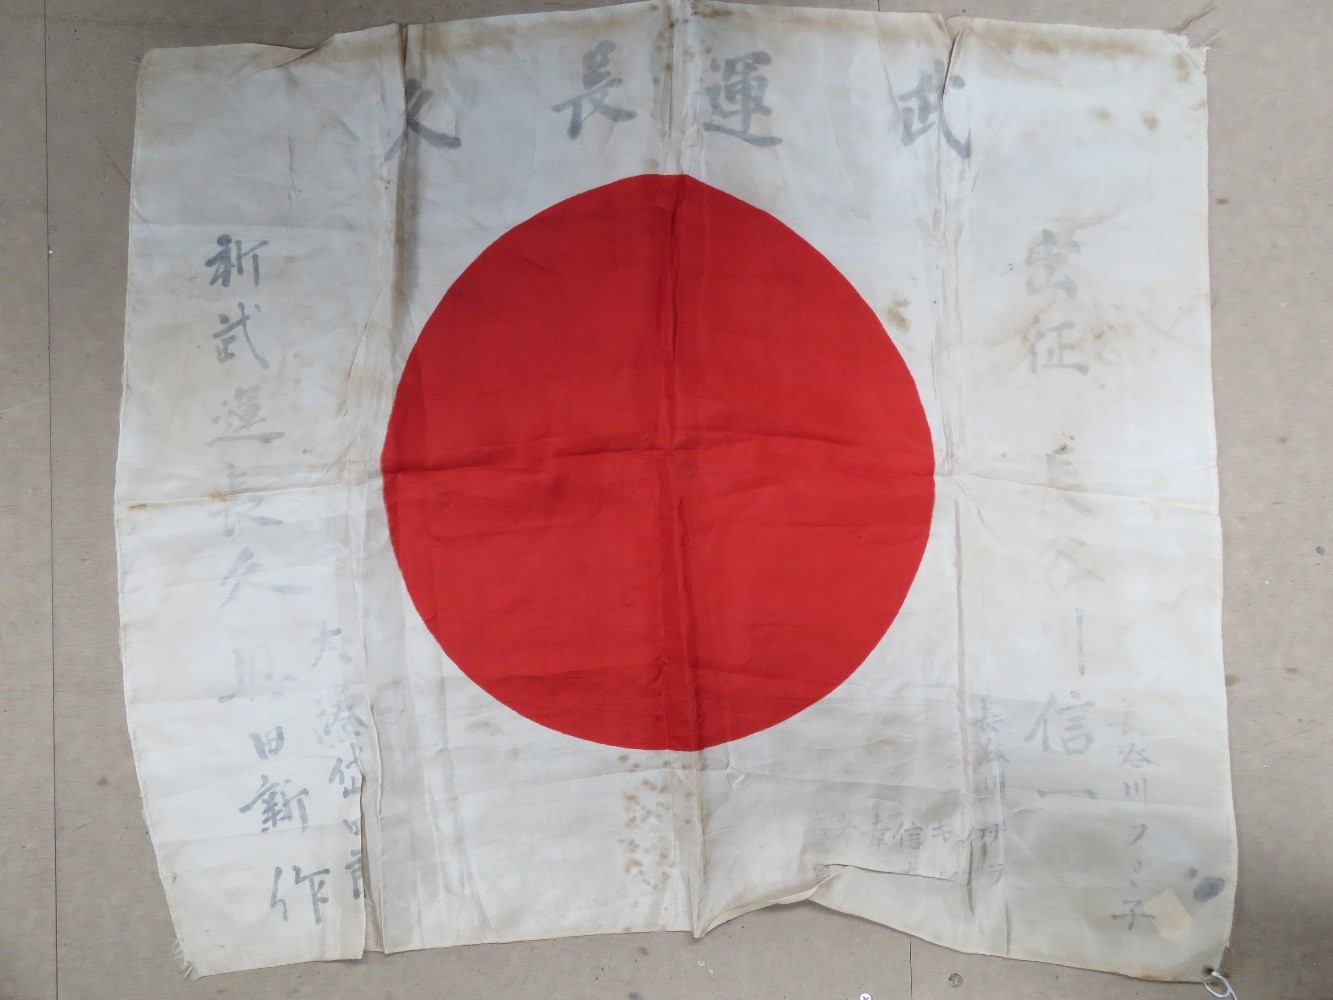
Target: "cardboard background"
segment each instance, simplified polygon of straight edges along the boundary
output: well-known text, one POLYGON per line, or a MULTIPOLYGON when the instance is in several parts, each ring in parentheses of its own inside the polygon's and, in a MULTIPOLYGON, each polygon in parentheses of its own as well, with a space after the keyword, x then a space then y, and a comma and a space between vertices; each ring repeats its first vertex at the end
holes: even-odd
MULTIPOLYGON (((130 153, 138 60, 147 48, 247 41, 310 47, 332 33, 394 21, 416 22, 552 9, 538 0, 229 0, 210 4, 162 0, 2 0, 0 16, 0 757, 0 876, 7 912, 0 922, 0 999, 497 996, 507 998, 859 998, 1199 998, 1200 985, 1143 983, 1101 974, 955 953, 806 904, 751 914, 695 942, 683 934, 615 936, 453 949, 184 981, 173 956, 173 935, 141 813, 121 698, 111 505, 120 385, 130 153)), ((1210 77, 1214 361, 1227 579, 1224 618, 1241 869, 1237 919, 1228 971, 1243 1000, 1333 997, 1333 875, 1324 826, 1333 819, 1328 675, 1331 520, 1326 454, 1333 417, 1333 354, 1325 329, 1333 313, 1329 148, 1333 141, 1333 75, 1323 42, 1333 14, 1314 0, 1222 0, 1190 29, 1196 38, 1211 39, 1210 77)), ((916 0, 881 8, 1108 26, 1174 27, 1199 11, 1200 0, 916 0)), ((873 6, 872 0, 839 0, 838 6, 873 6)))

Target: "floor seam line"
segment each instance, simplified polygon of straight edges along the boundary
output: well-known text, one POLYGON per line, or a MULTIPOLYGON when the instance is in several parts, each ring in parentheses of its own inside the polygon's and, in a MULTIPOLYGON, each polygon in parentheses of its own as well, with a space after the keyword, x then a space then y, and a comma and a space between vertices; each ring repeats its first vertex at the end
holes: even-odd
POLYGON ((52 358, 53 335, 51 305, 51 255, 49 80, 49 0, 43 0, 42 22, 43 32, 43 124, 45 231, 46 256, 45 267, 46 290, 48 461, 48 526, 50 647, 51 667, 51 716, 52 748, 51 752, 52 836, 52 901, 53 915, 52 938, 53 987, 55 1000, 60 997, 59 929, 58 790, 56 687, 55 574, 54 488, 55 484, 52 358))

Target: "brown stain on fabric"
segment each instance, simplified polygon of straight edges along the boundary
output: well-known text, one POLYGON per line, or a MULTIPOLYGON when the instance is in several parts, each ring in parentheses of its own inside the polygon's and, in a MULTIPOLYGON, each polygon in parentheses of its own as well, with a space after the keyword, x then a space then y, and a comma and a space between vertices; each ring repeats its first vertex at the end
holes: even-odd
POLYGON ((1086 335, 1079 345, 1082 350, 1079 360, 1094 366, 1113 365, 1156 357, 1161 351, 1151 344, 1151 339, 1142 334, 1121 317, 1114 322, 1104 317, 1090 322, 1092 332, 1086 335))
POLYGON ((1182 53, 1178 53, 1172 60, 1177 72, 1177 78, 1179 82, 1188 82, 1191 77, 1192 62, 1182 53))
POLYGON ((1232 687, 1239 681, 1239 677, 1235 674, 1225 674, 1225 685, 1228 687, 1232 687))
POLYGON ((909 304, 908 300, 899 298, 886 310, 885 317, 888 324, 895 329, 901 332, 906 332, 909 328, 909 324, 902 310, 909 304))
POLYGON ((1150 112, 1144 114, 1142 117, 1143 124, 1150 130, 1155 130, 1160 123, 1160 121, 1157 115, 1150 112))
POLYGON ((1015 23, 993 23, 974 30, 987 42, 1004 50, 1014 51, 1021 48, 1036 53, 1052 56, 1067 54, 1079 54, 1112 58, 1131 55, 1150 57, 1154 53, 1135 36, 1125 37, 1122 33, 1105 30, 1072 28, 1047 28, 1038 33, 1026 25, 1015 23))
POLYGON ((650 893, 658 894, 664 891, 671 879, 674 840, 673 807, 671 802, 660 797, 669 793, 671 785, 669 778, 658 784, 647 777, 635 782, 632 790, 622 790, 624 835, 617 840, 623 852, 622 863, 625 873, 650 893))
POLYGON ((1097 107, 1092 109, 1092 114, 1099 119, 1104 120, 1108 120, 1112 119, 1112 112, 1107 107, 1097 107))

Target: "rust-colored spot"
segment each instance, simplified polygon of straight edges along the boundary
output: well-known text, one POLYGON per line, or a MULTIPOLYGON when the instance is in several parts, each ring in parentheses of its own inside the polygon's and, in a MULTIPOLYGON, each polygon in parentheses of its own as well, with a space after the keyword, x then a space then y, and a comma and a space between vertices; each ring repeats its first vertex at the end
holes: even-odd
POLYGON ((908 301, 900 298, 895 300, 893 304, 886 310, 885 317, 889 325, 902 332, 906 332, 910 327, 902 309, 908 305, 908 301))
POLYGON ((128 510, 133 511, 138 511, 148 509, 148 504, 143 502, 142 502, 129 505, 128 510))
POLYGON ((1229 673, 1225 675, 1225 685, 1228 687, 1234 686, 1239 680, 1238 675, 1229 673))
POLYGON ((214 490, 209 495, 210 499, 220 502, 225 502, 230 498, 226 491, 220 490, 214 490))

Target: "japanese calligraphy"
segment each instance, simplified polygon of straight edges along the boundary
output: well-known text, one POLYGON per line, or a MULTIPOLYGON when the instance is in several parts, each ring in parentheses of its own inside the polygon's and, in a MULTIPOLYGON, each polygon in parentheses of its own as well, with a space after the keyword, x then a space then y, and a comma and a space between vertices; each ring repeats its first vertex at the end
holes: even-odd
MULTIPOLYGON (((291 868, 293 886, 307 885, 313 921, 316 925, 322 924, 322 907, 329 902, 329 898, 323 894, 327 884, 326 876, 330 875, 332 869, 324 868, 304 873, 301 867, 294 864, 291 868)), ((289 914, 286 900, 278 894, 283 874, 283 868, 275 866, 270 897, 270 909, 281 907, 282 919, 287 922, 289 914)))
POLYGON ((1065 272, 1071 256, 1081 253, 1081 246, 1072 239, 1060 241, 1050 229, 1042 229, 1039 242, 1028 252, 1025 262, 1029 268, 1027 287, 1029 294, 1036 294, 1049 289, 1055 289, 1074 299, 1077 295, 1077 283, 1065 272))
POLYGON ((934 60, 932 71, 920 71, 918 85, 913 89, 898 95, 902 117, 902 144, 908 147, 938 127, 948 147, 964 160, 970 158, 972 149, 970 132, 966 140, 960 140, 953 131, 944 114, 943 99, 946 88, 960 89, 965 86, 965 81, 955 74, 947 77, 944 61, 934 60))
MULTIPOLYGON (((233 320, 227 313, 218 313, 218 321, 222 327, 212 334, 212 339, 216 341, 215 352, 218 361, 221 365, 238 357, 231 349, 238 339, 243 338, 248 351, 262 369, 268 370, 269 363, 258 350, 251 334, 249 324, 254 315, 246 312, 245 303, 237 302, 237 318, 233 320)), ((260 311, 260 306, 254 305, 255 314, 260 311)))
POLYGON ((346 760, 341 755, 337 758, 330 772, 328 781, 330 785, 336 784, 341 788, 343 799, 359 794, 363 778, 359 746, 352 742, 348 747, 346 760))
POLYGON ((771 64, 771 56, 765 51, 756 51, 720 61, 713 59, 711 65, 714 72, 720 72, 721 80, 705 87, 713 117, 720 120, 702 123, 704 130, 732 136, 757 147, 772 147, 783 141, 774 135, 756 135, 752 133, 755 115, 770 116, 773 110, 763 103, 770 80, 758 70, 771 64))
POLYGON ((435 148, 446 149, 458 148, 461 144, 460 138, 432 128, 421 122, 421 115, 426 105, 434 98, 434 91, 424 88, 422 82, 415 78, 408 78, 405 82, 405 103, 406 107, 404 128, 385 155, 386 163, 398 155, 405 146, 409 133, 415 134, 435 148))
POLYGON ((209 285, 221 284, 225 288, 230 287, 233 274, 244 277, 247 258, 249 258, 254 287, 258 287, 260 283, 260 268, 258 250, 268 245, 268 240, 261 240, 246 250, 242 241, 225 233, 217 237, 216 242, 219 250, 205 261, 205 266, 214 268, 209 285))
POLYGON ((208 441, 208 446, 227 441, 253 441, 263 444, 269 444, 285 435, 283 431, 253 431, 259 425, 268 421, 262 414, 262 407, 259 385, 236 387, 230 399, 221 400, 221 413, 210 421, 225 432, 208 441))
POLYGON ((615 42, 604 40, 582 56, 582 77, 583 93, 554 105, 551 110, 557 113, 568 110, 570 117, 567 133, 570 139, 578 139, 585 123, 595 114, 600 114, 614 124, 629 121, 637 116, 635 111, 613 106, 609 102, 609 93, 623 85, 623 80, 610 71, 610 54, 615 48, 615 42))
POLYGON ((227 590, 226 596, 222 602, 222 606, 229 604, 238 596, 244 586, 248 583, 277 594, 292 594, 305 592, 310 588, 303 586, 261 584, 249 578, 263 571, 263 564, 259 562, 253 549, 246 547, 241 550, 224 576, 220 579, 220 586, 227 590))
POLYGON ((258 509, 263 505, 263 498, 258 496, 237 496, 246 489, 245 474, 238 470, 232 462, 227 464, 227 499, 223 501, 217 509, 209 512, 209 517, 222 519, 223 534, 227 537, 233 537, 239 528, 250 526, 260 528, 277 526, 283 523, 280 519, 269 517, 258 513, 258 509))
MULTIPOLYGON (((1074 552, 1088 549, 1086 543, 1077 538, 1070 537, 1064 540, 1067 544, 1063 545, 1056 542, 1049 543, 1044 552, 1053 552, 1048 562, 1046 578, 1057 589, 1067 589, 1076 584, 1086 582, 1105 582, 1104 578, 1092 570, 1074 552)), ((1078 623, 1081 629, 1081 619, 1077 619, 1078 623)))
POLYGON ((993 709, 992 700, 983 695, 980 699, 980 714, 974 723, 980 738, 980 761, 984 764, 994 765, 1010 762, 997 744, 997 734, 1005 720, 993 709))
POLYGON ((345 864, 344 869, 350 873, 352 881, 352 900, 359 900, 363 897, 364 875, 364 866, 361 849, 357 849, 352 852, 350 861, 345 864))
MULTIPOLYGON (((1056 738, 1063 753, 1070 756, 1085 755, 1096 739, 1086 728, 1086 711, 1095 707, 1091 700, 1078 703, 1061 704, 1053 693, 1049 698, 1024 740, 1025 744, 1038 741, 1042 751, 1052 750, 1051 729, 1053 721, 1057 726, 1056 738)), ((1072 698, 1078 698, 1077 692, 1071 692, 1072 698)))
POLYGON ((249 813, 258 807, 261 820, 261 832, 269 832, 284 823, 298 822, 302 833, 307 829, 308 815, 304 799, 310 792, 304 788, 289 793, 286 787, 292 784, 289 778, 279 782, 271 781, 266 774, 260 777, 260 787, 257 793, 237 811, 243 814, 249 813))
POLYGON ((1123 904, 1129 908, 1124 913, 1112 914, 1112 920, 1126 920, 1126 930, 1134 931, 1140 921, 1152 921, 1156 918, 1144 911, 1144 901, 1136 899, 1126 899, 1123 904))
POLYGON ((342 636, 342 630, 338 628, 330 628, 322 621, 319 625, 319 634, 314 642, 317 647, 315 657, 309 669, 313 670, 317 668, 327 654, 336 652, 339 660, 344 663, 350 663, 352 658, 347 654, 339 652, 339 644, 337 640, 342 636))
POLYGON ((1029 327, 1029 357, 1032 373, 1042 370, 1064 369, 1087 375, 1089 371, 1088 365, 1076 359, 1079 346, 1070 336, 1075 327, 1073 321, 1065 321, 1042 329, 1042 318, 1037 316, 1029 327))
POLYGON ((250 733, 249 737, 252 742, 256 755, 262 760, 268 760, 279 755, 285 746, 285 739, 283 727, 278 725, 264 733, 250 733))
POLYGON ((276 694, 281 695, 283 685, 296 683, 298 678, 293 674, 278 675, 267 663, 267 650, 262 649, 248 651, 234 647, 232 651, 236 689, 218 698, 219 703, 224 704, 244 695, 252 703, 256 696, 276 694))

